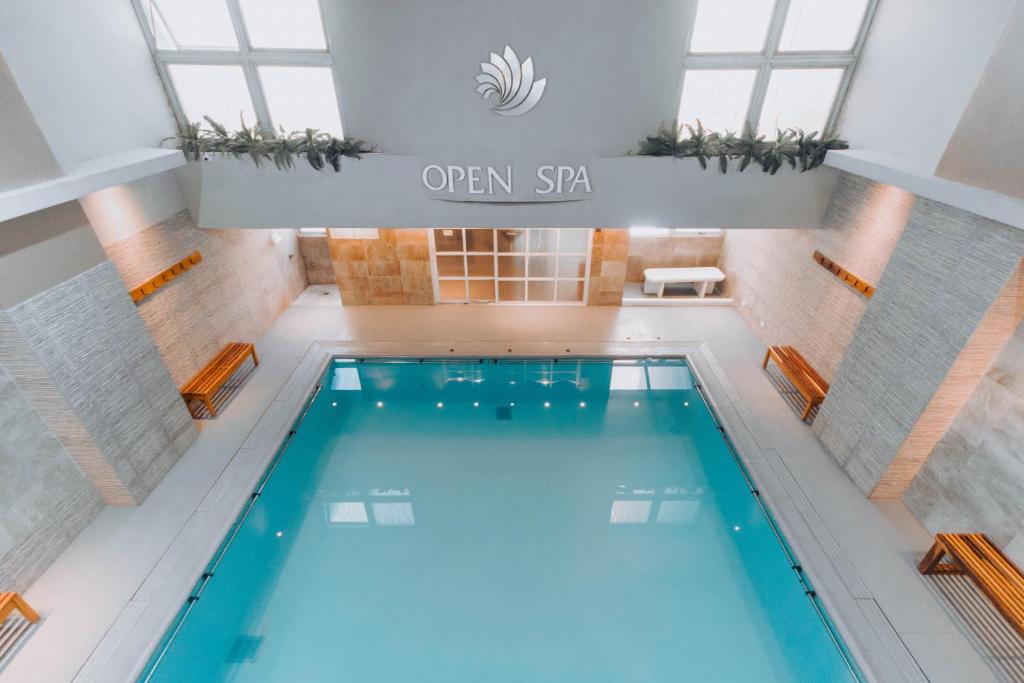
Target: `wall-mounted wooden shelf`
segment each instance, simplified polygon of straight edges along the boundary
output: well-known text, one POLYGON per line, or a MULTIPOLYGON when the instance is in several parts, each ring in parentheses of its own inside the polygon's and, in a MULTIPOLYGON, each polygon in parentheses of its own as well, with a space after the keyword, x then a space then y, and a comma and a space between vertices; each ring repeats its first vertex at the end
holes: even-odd
POLYGON ((134 302, 138 303, 188 270, 201 261, 202 257, 200 251, 196 251, 128 292, 134 302))
POLYGON ((815 251, 812 258, 820 265, 829 271, 848 285, 868 298, 871 298, 875 292, 875 286, 860 278, 833 261, 819 252, 815 251))

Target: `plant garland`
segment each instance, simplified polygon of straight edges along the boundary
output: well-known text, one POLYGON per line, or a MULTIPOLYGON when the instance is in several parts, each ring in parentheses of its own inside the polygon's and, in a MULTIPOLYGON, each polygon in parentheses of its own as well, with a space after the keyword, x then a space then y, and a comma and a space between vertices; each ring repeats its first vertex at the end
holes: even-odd
POLYGON ((802 172, 814 169, 823 163, 828 151, 848 149, 849 143, 835 136, 818 137, 818 130, 808 134, 799 129, 778 130, 775 138, 768 140, 749 124, 745 125, 743 135, 737 136, 732 130, 722 133, 707 131, 698 119, 695 126, 673 122, 670 126, 662 125, 657 134, 642 141, 636 154, 646 156, 670 156, 678 159, 695 157, 703 169, 707 169, 709 160, 716 160, 721 173, 727 173, 730 160, 741 160, 737 171, 742 172, 752 163, 757 163, 763 171, 773 175, 785 164, 802 172))
MULTIPOLYGON (((727 173, 730 161, 739 160, 738 172, 742 172, 753 162, 772 176, 785 164, 804 173, 823 164, 828 151, 849 149, 848 142, 835 136, 819 136, 818 131, 807 133, 800 129, 777 130, 775 139, 768 139, 749 124, 745 125, 743 134, 738 136, 732 130, 721 133, 706 130, 698 119, 695 127, 688 124, 663 125, 654 136, 647 137, 632 154, 658 157, 695 158, 704 170, 710 161, 716 161, 721 174, 727 173)), ((206 115, 207 129, 197 122, 180 127, 177 135, 165 140, 176 140, 178 148, 190 159, 199 161, 209 154, 229 154, 237 158, 248 156, 258 168, 265 161, 271 162, 280 170, 292 170, 296 157, 304 158, 314 170, 321 171, 329 166, 336 172, 340 171, 342 157, 360 159, 362 154, 375 152, 375 148, 362 140, 350 138, 340 139, 312 128, 286 133, 283 128, 276 131, 246 125, 242 118, 240 130, 233 131, 206 115)))
POLYGON ((341 171, 341 157, 360 159, 362 154, 374 152, 375 148, 361 140, 350 138, 340 139, 312 128, 286 133, 283 128, 277 132, 253 126, 247 126, 242 118, 240 130, 231 131, 207 115, 204 119, 210 126, 205 129, 199 121, 179 128, 178 135, 165 140, 176 140, 178 148, 190 159, 199 161, 209 154, 230 154, 236 158, 248 155, 258 168, 265 161, 272 162, 278 170, 292 170, 297 156, 305 159, 314 170, 320 171, 329 166, 336 172, 341 171))

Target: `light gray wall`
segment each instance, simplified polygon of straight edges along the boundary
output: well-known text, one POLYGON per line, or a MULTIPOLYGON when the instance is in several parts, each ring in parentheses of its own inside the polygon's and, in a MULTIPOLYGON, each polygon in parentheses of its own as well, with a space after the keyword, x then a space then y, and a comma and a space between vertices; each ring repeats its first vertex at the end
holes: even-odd
POLYGON ((33 0, 29 2, 0 2, 0 46, 16 81, 51 149, 65 171, 76 162, 134 148, 157 146, 162 138, 174 134, 175 127, 167 100, 130 2, 123 0, 99 0, 85 4, 71 0, 33 0))
POLYGON ((888 153, 915 163, 927 174, 933 173, 979 80, 1016 0, 881 0, 850 89, 840 124, 840 132, 856 147, 888 153))
POLYGON ((185 200, 180 188, 176 174, 172 170, 129 183, 108 188, 84 197, 79 201, 102 246, 106 246, 142 231, 155 224, 165 220, 186 209, 185 200))
POLYGON ((878 283, 900 236, 915 201, 915 196, 895 187, 882 185, 845 172, 840 178, 821 229, 727 231, 720 266, 726 274, 723 293, 733 297, 735 306, 765 343, 794 346, 827 381, 833 378, 869 301, 812 260, 813 251, 818 250, 857 275, 874 284, 878 283))
POLYGON ((1024 199, 1024 161, 1020 153, 1024 146, 1024 82, 1020 70, 1024 62, 1024 0, 1018 0, 1016 7, 1011 13, 997 45, 939 164, 937 175, 953 180, 1024 199))
POLYGON ((0 364, 0 473, 0 564, 0 591, 23 591, 102 508, 102 501, 55 434, 51 431, 13 380, 0 364))
POLYGON ((695 160, 640 157, 598 158, 518 155, 514 150, 500 156, 440 154, 432 157, 371 155, 361 160, 345 160, 341 173, 315 172, 303 163, 287 174, 272 168, 257 168, 247 159, 222 158, 190 164, 179 172, 191 211, 200 227, 294 228, 319 226, 344 227, 388 226, 393 227, 627 227, 635 225, 740 228, 819 227, 839 173, 828 167, 802 174, 785 168, 773 177, 754 169, 723 176, 712 170, 703 171, 695 160), (459 200, 482 198, 462 192, 431 192, 422 186, 421 173, 425 164, 489 163, 514 166, 513 201, 500 195, 489 197, 495 203, 467 203, 459 200), (563 196, 571 201, 537 203, 535 171, 540 164, 587 164, 593 193, 563 196))
POLYGON ((874 488, 985 314, 1024 254, 1024 232, 919 197, 871 301, 839 366, 830 391, 814 423, 815 433, 866 494, 874 488))
POLYGON ((475 154, 500 157, 513 152, 542 154, 555 164, 561 155, 619 156, 636 147, 637 141, 676 116, 681 80, 681 66, 690 0, 559 0, 435 0, 431 2, 362 0, 329 0, 323 3, 339 78, 346 131, 380 145, 381 151, 409 155, 454 155, 475 154), (547 78, 547 89, 539 105, 523 117, 506 118, 488 112, 491 104, 475 92, 479 63, 488 60, 491 51, 500 54, 508 43, 522 60, 532 56, 537 78, 547 78))
POLYGON ((0 191, 60 175, 61 169, 49 148, 3 57, 0 52, 0 149, 4 150, 0 158, 0 191))
POLYGON ((1024 325, 1021 324, 993 363, 909 487, 902 498, 908 507, 930 532, 984 532, 1001 547, 1008 544, 1020 562, 1024 559, 1024 451, 1021 447, 1024 442, 1024 325))
POLYGON ((107 258, 86 217, 76 202, 68 202, 54 207, 0 223, 0 309, 12 306, 61 283, 103 262, 107 258))

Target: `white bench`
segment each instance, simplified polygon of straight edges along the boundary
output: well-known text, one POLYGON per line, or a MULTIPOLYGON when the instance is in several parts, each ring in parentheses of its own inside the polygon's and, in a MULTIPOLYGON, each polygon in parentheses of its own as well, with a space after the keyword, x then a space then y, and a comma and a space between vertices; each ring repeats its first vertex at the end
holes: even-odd
POLYGON ((720 282, 725 279, 725 274, 716 267, 692 267, 688 268, 653 268, 644 270, 644 281, 643 290, 644 294, 655 294, 659 297, 663 296, 665 286, 669 284, 692 284, 697 291, 699 297, 703 298, 709 291, 713 290, 715 283, 720 282))

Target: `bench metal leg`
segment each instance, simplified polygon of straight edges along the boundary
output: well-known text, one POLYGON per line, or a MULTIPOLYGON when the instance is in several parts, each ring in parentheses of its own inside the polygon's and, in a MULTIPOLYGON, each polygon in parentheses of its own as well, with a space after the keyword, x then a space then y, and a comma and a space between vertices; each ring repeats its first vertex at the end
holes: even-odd
POLYGON ((801 420, 806 420, 809 416, 809 415, 815 404, 813 400, 808 400, 804 409, 801 415, 801 420))
POLYGON ((699 298, 704 298, 707 292, 709 283, 708 281, 703 281, 699 287, 698 294, 699 298))
POLYGON ((203 397, 202 400, 206 407, 212 417, 216 417, 217 413, 212 401, 209 397, 203 397))
POLYGON ((767 349, 762 364, 762 368, 766 370, 770 357, 771 353, 770 349, 767 349))
POLYGON ((259 365, 259 361, 255 348, 255 346, 253 345, 251 353, 254 364, 254 365, 258 366, 259 365))

